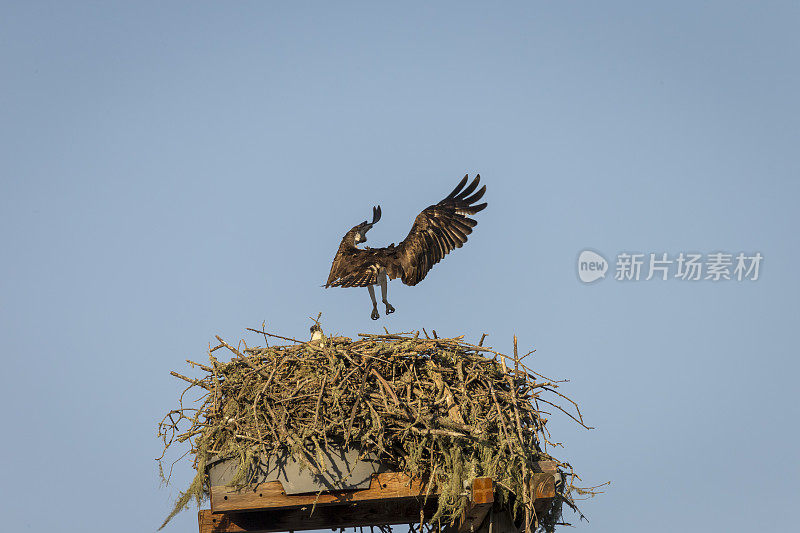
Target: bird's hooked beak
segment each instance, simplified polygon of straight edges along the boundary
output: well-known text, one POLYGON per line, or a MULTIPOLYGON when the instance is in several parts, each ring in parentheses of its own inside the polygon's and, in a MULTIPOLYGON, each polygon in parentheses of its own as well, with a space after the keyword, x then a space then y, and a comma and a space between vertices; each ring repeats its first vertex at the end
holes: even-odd
POLYGON ((367 241, 366 232, 371 229, 371 225, 366 222, 359 225, 359 228, 355 236, 355 244, 359 244, 367 241))
POLYGON ((379 221, 381 217, 381 210, 380 206, 376 206, 378 207, 373 207, 373 220, 371 223, 366 221, 362 222, 359 226, 359 230, 356 235, 355 244, 359 244, 367 241, 366 233, 373 227, 373 225, 379 221))

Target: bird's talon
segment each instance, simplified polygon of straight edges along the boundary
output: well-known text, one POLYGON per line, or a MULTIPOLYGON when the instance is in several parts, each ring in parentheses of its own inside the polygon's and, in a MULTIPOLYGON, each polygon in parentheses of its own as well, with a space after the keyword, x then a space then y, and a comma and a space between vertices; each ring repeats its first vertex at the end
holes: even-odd
POLYGON ((373 320, 377 320, 381 317, 380 316, 378 312, 377 309, 373 309, 371 315, 371 319, 373 320))
POLYGON ((390 304, 386 304, 386 314, 391 314, 395 312, 395 310, 390 304))

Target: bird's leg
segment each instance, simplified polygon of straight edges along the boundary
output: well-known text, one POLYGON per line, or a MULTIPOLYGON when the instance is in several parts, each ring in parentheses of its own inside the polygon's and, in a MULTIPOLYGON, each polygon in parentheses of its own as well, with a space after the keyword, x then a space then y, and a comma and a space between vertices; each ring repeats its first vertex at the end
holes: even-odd
POLYGON ((387 300, 387 278, 385 269, 381 269, 379 276, 379 281, 381 289, 382 301, 385 304, 386 314, 390 314, 395 312, 395 310, 387 300))
POLYGON ((380 316, 377 309, 377 303, 374 289, 373 285, 368 285, 368 290, 372 301, 373 307, 371 314, 371 320, 377 320, 380 316))

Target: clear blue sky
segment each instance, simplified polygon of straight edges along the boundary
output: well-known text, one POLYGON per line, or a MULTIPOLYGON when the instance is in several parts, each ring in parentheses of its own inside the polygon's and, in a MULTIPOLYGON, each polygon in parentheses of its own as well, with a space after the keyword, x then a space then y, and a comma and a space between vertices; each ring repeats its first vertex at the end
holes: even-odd
MULTIPOLYGON (((156 529, 191 472, 183 465, 172 488, 158 488, 156 424, 183 388, 168 372, 185 368, 184 358, 202 359, 215 333, 234 341, 262 322, 279 334, 306 336, 311 315, 321 312, 328 333, 434 328, 443 335, 488 333, 491 345, 509 351, 512 334, 537 351, 531 362, 540 372, 570 379, 564 390, 581 403, 592 432, 554 414, 550 429, 587 485, 612 480, 605 494, 583 504, 590 521, 575 530, 590 532, 790 531, 800 491, 797 388, 799 174, 800 12, 797 2, 623 2, 423 3, 155 2, 12 2, 0 6, 0 330, 3 340, 3 528, 25 531, 85 531, 94 528, 137 533, 156 529), (389 295, 398 313, 372 323, 367 290, 321 289, 341 236, 380 203, 384 218, 369 235, 372 246, 402 240, 418 210, 442 198, 467 171, 483 175, 489 204, 468 244, 443 261, 416 288, 390 283, 389 295), (765 257, 757 282, 601 281, 586 286, 576 278, 576 255, 588 247, 612 260, 618 252, 759 252, 765 257)), ((194 511, 179 515, 167 531, 195 531, 194 511)))

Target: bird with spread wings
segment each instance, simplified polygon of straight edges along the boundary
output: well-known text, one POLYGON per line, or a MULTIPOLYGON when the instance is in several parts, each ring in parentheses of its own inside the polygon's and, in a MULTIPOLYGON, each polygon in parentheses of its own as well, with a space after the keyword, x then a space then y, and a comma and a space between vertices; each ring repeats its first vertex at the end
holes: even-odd
POLYGON ((348 231, 343 238, 334 259, 325 287, 367 287, 373 304, 371 318, 376 321, 379 317, 374 285, 380 285, 382 301, 385 305, 386 315, 396 311, 387 300, 387 279, 400 278, 404 284, 412 286, 420 282, 431 268, 453 249, 462 247, 478 222, 468 217, 484 209, 488 203, 475 204, 485 193, 486 185, 476 191, 480 181, 479 174, 467 185, 469 175, 465 175, 453 191, 441 201, 424 209, 416 218, 408 235, 396 247, 393 242, 389 247, 360 249, 357 245, 366 241, 366 234, 381 218, 381 206, 373 207, 373 222, 364 221, 348 231))

